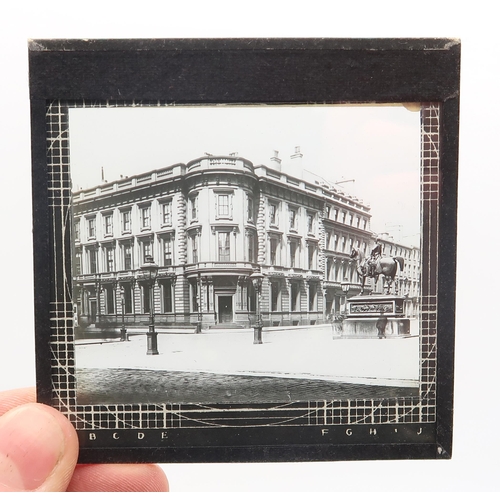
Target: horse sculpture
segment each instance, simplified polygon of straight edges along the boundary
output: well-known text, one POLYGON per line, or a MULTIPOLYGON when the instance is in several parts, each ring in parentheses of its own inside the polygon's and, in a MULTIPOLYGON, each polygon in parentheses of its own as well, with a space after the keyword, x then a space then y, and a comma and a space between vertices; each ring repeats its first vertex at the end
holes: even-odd
POLYGON ((362 250, 358 248, 353 248, 350 257, 356 260, 356 269, 361 281, 361 293, 364 292, 365 281, 367 277, 373 277, 376 284, 380 275, 384 275, 387 286, 386 294, 390 294, 391 287, 395 280, 395 276, 399 265, 400 270, 403 270, 404 266, 404 260, 401 256, 391 257, 379 257, 375 262, 375 266, 373 272, 369 274, 369 269, 368 260, 362 250))

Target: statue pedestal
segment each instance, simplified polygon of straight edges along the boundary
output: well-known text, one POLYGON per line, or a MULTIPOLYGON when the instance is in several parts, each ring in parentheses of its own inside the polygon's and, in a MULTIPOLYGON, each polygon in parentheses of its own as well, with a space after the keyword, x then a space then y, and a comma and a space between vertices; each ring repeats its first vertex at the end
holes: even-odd
POLYGON ((359 296, 353 297, 347 300, 347 318, 343 321, 341 338, 393 338, 410 336, 410 320, 404 317, 404 298, 393 295, 371 295, 369 296, 359 296))

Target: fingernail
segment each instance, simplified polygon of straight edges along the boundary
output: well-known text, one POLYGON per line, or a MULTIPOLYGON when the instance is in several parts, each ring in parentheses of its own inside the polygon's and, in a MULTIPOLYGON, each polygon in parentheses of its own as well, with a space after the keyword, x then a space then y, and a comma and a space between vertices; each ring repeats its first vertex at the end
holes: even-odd
POLYGON ((28 404, 10 411, 0 418, 0 481, 7 491, 25 490, 33 490, 41 486, 51 474, 64 451, 65 441, 64 435, 56 419, 40 405, 34 404, 28 404))

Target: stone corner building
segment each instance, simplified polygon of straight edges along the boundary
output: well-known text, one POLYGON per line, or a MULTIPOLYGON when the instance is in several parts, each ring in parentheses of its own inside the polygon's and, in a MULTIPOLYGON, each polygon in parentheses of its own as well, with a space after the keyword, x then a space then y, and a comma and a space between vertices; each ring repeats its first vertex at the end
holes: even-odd
MULTIPOLYGON (((235 156, 206 156, 184 164, 177 164, 73 193, 74 297, 80 326, 116 327, 124 320, 128 326, 148 324, 150 309, 150 289, 140 270, 146 256, 151 255, 160 267, 154 290, 155 324, 163 327, 189 325, 201 321, 204 328, 212 326, 250 326, 255 319, 256 293, 249 277, 255 271, 261 271, 265 276, 262 287, 261 307, 264 326, 311 325, 329 321, 332 315, 339 312, 344 296, 339 283, 346 277, 351 283, 349 295, 359 293, 360 287, 354 263, 349 257, 352 246, 357 246, 369 253, 375 235, 370 231, 370 207, 321 180, 307 181, 283 172, 278 157, 271 159, 272 166, 255 166, 248 160, 235 156)), ((418 294, 419 250, 394 244, 397 251, 413 260, 414 274, 400 282, 414 302, 418 294)))

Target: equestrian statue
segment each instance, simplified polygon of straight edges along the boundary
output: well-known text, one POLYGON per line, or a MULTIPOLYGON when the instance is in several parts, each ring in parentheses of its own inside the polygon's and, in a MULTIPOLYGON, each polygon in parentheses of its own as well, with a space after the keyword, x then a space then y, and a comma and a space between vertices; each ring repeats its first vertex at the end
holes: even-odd
POLYGON ((395 282, 395 276, 399 265, 401 272, 404 267, 404 260, 401 256, 391 257, 382 257, 382 248, 379 240, 377 238, 375 247, 372 250, 368 259, 360 248, 353 248, 350 257, 356 260, 356 269, 361 281, 361 295, 364 291, 365 281, 367 277, 374 278, 376 284, 380 275, 384 276, 387 287, 386 294, 389 295, 393 282, 395 282))

